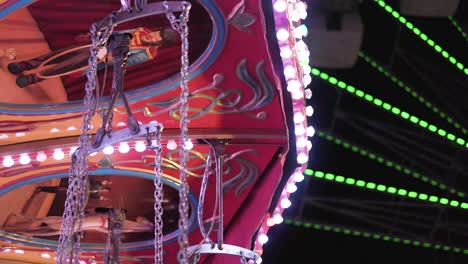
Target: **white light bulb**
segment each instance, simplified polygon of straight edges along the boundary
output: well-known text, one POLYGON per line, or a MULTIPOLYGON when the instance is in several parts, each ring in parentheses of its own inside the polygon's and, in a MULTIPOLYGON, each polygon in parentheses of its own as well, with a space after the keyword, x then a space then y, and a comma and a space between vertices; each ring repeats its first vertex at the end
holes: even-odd
POLYGON ((306 89, 305 91, 305 95, 306 99, 311 99, 312 95, 312 91, 310 89, 306 89))
POLYGON ((0 139, 5 139, 9 138, 9 136, 5 134, 1 134, 0 137, 0 139))
POLYGON ((289 33, 286 29, 282 28, 281 28, 277 31, 276 35, 278 40, 282 41, 286 41, 289 37, 289 33))
POLYGON ((258 242, 263 245, 268 242, 268 236, 266 234, 262 234, 258 236, 258 242))
POLYGON ((297 157, 297 162, 300 164, 304 164, 308 162, 308 155, 304 153, 300 153, 297 157))
POLYGON ((305 110, 307 116, 311 117, 313 115, 314 111, 313 107, 311 106, 307 106, 305 110))
POLYGON ((303 125, 296 125, 295 128, 295 135, 297 136, 301 136, 305 134, 306 132, 306 130, 303 125))
POLYGON ((20 249, 17 249, 13 251, 17 254, 24 254, 25 252, 24 251, 20 249))
POLYGON ((191 150, 193 147, 193 143, 189 140, 187 140, 184 145, 184 148, 187 150, 191 150))
POLYGON ((56 133, 59 132, 59 129, 55 128, 53 128, 49 131, 52 133, 56 133))
POLYGON ((290 207, 292 203, 291 202, 288 198, 283 198, 280 203, 281 207, 285 209, 289 208, 290 207))
POLYGON ((305 177, 304 176, 301 172, 295 172, 292 176, 293 181, 299 183, 297 182, 301 182, 303 181, 305 177))
POLYGON ((70 148, 69 155, 71 156, 75 153, 78 148, 79 147, 75 146, 70 148))
POLYGON ((289 80, 287 83, 287 89, 289 92, 293 92, 299 90, 300 90, 301 86, 301 84, 298 80, 292 79, 294 80, 289 80))
POLYGON ((289 193, 295 193, 293 192, 297 191, 297 187, 296 184, 292 183, 288 183, 286 187, 286 191, 289 193))
POLYGON ((25 154, 21 154, 19 159, 19 163, 22 165, 26 165, 30 163, 31 161, 31 159, 28 154, 24 153, 25 154))
POLYGON ((67 131, 74 131, 78 129, 74 126, 71 126, 67 128, 67 131))
POLYGON ((43 253, 42 252, 41 257, 47 259, 51 259, 51 255, 47 253, 43 253))
POLYGON ((47 156, 44 152, 40 152, 38 153, 37 154, 36 159, 38 162, 42 162, 46 161, 47 157, 47 156))
POLYGON ((90 156, 96 156, 97 154, 97 152, 93 152, 88 155, 90 156))
POLYGON ((64 152, 60 149, 55 149, 53 154, 53 158, 56 160, 61 160, 65 157, 64 152))
POLYGON ((256 260, 256 264, 261 264, 262 262, 262 258, 260 257, 256 260))
POLYGON ((273 217, 273 219, 275 223, 276 224, 280 224, 282 223, 284 219, 283 218, 280 214, 275 214, 273 217))
POLYGON ((126 125, 126 123, 122 122, 118 122, 117 127, 125 127, 126 125))
POLYGON ((290 58, 293 54, 292 50, 289 47, 285 46, 287 47, 282 47, 280 50, 280 56, 285 59, 286 59, 290 58))
POLYGON ((287 6, 286 2, 282 0, 279 0, 274 3, 274 8, 276 12, 280 13, 285 11, 287 7, 287 6))
MULTIPOLYGON (((304 85, 307 86, 312 82, 312 78, 310 74, 308 73, 304 75, 303 78, 304 85)), ((307 98, 307 99, 311 99, 309 98, 311 97, 307 98)))
POLYGON ((300 137, 296 138, 296 146, 299 148, 303 148, 307 146, 307 139, 304 137, 300 137))
POLYGON ((295 114, 294 112, 294 118, 293 116, 294 123, 299 124, 304 122, 305 120, 305 119, 304 115, 300 112, 296 112, 295 114))
POLYGON ((135 145, 135 150, 138 152, 142 152, 146 150, 146 144, 142 141, 137 141, 135 145))
POLYGON ((304 77, 309 73, 311 72, 311 68, 310 66, 306 64, 307 65, 303 65, 302 68, 304 76, 304 77))
POLYGON ((308 126, 306 132, 307 130, 307 136, 309 137, 313 137, 315 134, 315 130, 313 126, 308 126))
POLYGON ((299 100, 303 98, 304 94, 301 90, 296 90, 292 92, 292 99, 297 100, 299 100))
MULTIPOLYGON (((171 150, 175 150, 177 147, 177 143, 173 140, 169 140, 166 147, 167 147, 167 149, 171 150)), ((192 146, 193 148, 193 143, 192 146)))
POLYGON ((307 142, 307 149, 309 152, 312 148, 312 146, 313 146, 311 141, 309 139, 307 142))
POLYGON ((25 133, 23 132, 18 132, 14 135, 17 137, 21 137, 25 136, 25 133))
POLYGON ((300 25, 301 26, 295 28, 294 31, 294 35, 297 39, 301 39, 301 38, 306 36, 308 35, 308 31, 307 27, 304 24, 300 25))
POLYGON ((5 156, 3 160, 3 163, 2 163, 4 167, 12 167, 14 165, 14 161, 11 156, 5 156))
POLYGON ((102 150, 104 154, 109 155, 113 154, 114 153, 114 149, 112 145, 110 145, 106 147, 102 150))
POLYGON ((125 154, 123 153, 128 153, 130 151, 130 147, 127 142, 121 142, 119 146, 119 152, 125 154))
POLYGON ((286 79, 290 79, 296 77, 296 69, 291 65, 287 65, 284 69, 284 74, 286 78, 286 79))

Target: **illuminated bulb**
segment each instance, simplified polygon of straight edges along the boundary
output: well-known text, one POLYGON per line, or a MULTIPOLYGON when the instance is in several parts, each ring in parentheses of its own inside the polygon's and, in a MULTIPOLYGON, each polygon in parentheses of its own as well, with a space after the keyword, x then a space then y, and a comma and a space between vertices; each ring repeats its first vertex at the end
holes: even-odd
POLYGON ((304 24, 302 25, 298 27, 297 27, 293 30, 295 38, 300 39, 303 37, 307 36, 308 34, 308 30, 307 28, 304 24))
POLYGON ((306 132, 307 130, 307 136, 309 137, 313 137, 315 134, 315 130, 313 126, 308 126, 306 132))
POLYGON ((287 198, 283 198, 280 203, 280 206, 285 209, 290 207, 291 205, 291 201, 287 198))
POLYGON ((260 257, 257 259, 255 264, 261 264, 262 262, 262 258, 260 257))
POLYGON ((122 122, 118 122, 117 127, 125 127, 126 125, 126 123, 122 122))
POLYGON ((76 152, 77 148, 76 146, 72 147, 71 146, 69 153, 70 157, 71 156, 76 152))
POLYGON ((312 95, 312 91, 310 89, 306 89, 305 91, 305 95, 306 99, 311 99, 312 95))
POLYGON ((275 222, 273 218, 268 218, 266 224, 267 222, 267 226, 271 226, 270 227, 275 225, 275 222))
POLYGON ((302 91, 300 90, 296 90, 292 92, 292 99, 297 100, 298 100, 302 99, 304 95, 302 91))
POLYGON ((286 187, 286 191, 289 193, 295 193, 293 192, 297 191, 297 187, 296 184, 292 183, 288 183, 286 187))
POLYGON ((3 166, 6 167, 12 167, 14 165, 14 161, 11 156, 5 156, 3 160, 3 166))
POLYGON ((19 254, 24 254, 25 252, 24 251, 20 249, 16 249, 15 251, 14 249, 14 253, 19 254))
POLYGON ((294 123, 299 124, 297 123, 302 123, 306 120, 305 119, 304 115, 300 112, 296 112, 294 115, 294 118, 293 116, 294 123))
POLYGON ((85 261, 81 260, 80 259, 79 264, 87 264, 85 261))
POLYGON ((49 131, 52 133, 56 133, 59 132, 59 129, 55 128, 53 128, 49 131))
POLYGON ((150 124, 155 124, 159 123, 155 120, 153 120, 148 123, 150 124))
POLYGON ((276 214, 273 216, 273 220, 275 221, 275 224, 280 224, 282 223, 284 219, 283 218, 280 214, 276 214))
POLYGON ((93 156, 97 155, 97 152, 93 152, 89 154, 89 156, 93 156))
POLYGON ((260 236, 259 234, 258 241, 259 243, 263 245, 264 244, 268 242, 268 236, 265 234, 261 234, 260 236))
POLYGON ((67 128, 67 131, 74 131, 78 129, 74 126, 71 126, 67 128))
MULTIPOLYGON (((311 85, 309 84, 312 82, 312 78, 310 74, 305 74, 303 77, 303 81, 305 86, 311 85)), ((311 99, 309 98, 311 97, 307 98, 307 99, 311 99)))
POLYGON ((4 134, 2 134, 1 136, 0 134, 0 139, 5 139, 9 138, 8 135, 4 134))
POLYGON ((302 68, 304 76, 304 77, 309 73, 311 72, 311 68, 310 66, 306 64, 307 65, 303 65, 302 68))
POLYGON ((187 140, 184 145, 184 148, 187 150, 191 150, 193 147, 193 143, 189 140, 187 140))
POLYGON ((284 68, 284 74, 286 78, 286 79, 290 79, 295 77, 296 76, 296 72, 295 68, 291 65, 289 65, 284 68))
POLYGON ((53 158, 56 160, 62 160, 64 157, 65 156, 62 150, 60 149, 55 149, 53 154, 53 158))
POLYGON ((130 147, 127 142, 121 142, 119 146, 119 149, 118 149, 120 153, 128 153, 130 151, 130 147))
POLYGON ((286 29, 282 28, 281 28, 277 31, 276 35, 278 40, 282 41, 286 41, 289 37, 289 33, 286 29))
POLYGON ((297 136, 301 136, 305 134, 306 132, 306 128, 305 130, 304 126, 300 125, 296 125, 295 128, 295 135, 297 136))
POLYGON ((19 159, 19 163, 22 165, 26 165, 30 163, 31 161, 31 159, 28 154, 24 153, 25 154, 21 154, 19 159))
POLYGON ((275 2, 274 7, 275 11, 279 13, 284 12, 286 10, 287 6, 286 2, 282 0, 279 0, 275 2))
POLYGON ((313 115, 314 111, 313 107, 311 106, 307 106, 305 110, 307 116, 311 117, 313 115))
POLYGON ((137 141, 135 146, 135 150, 138 152, 142 152, 146 150, 146 144, 142 141, 137 141))
POLYGON ((299 164, 303 164, 307 163, 308 159, 308 155, 304 153, 300 153, 297 157, 297 161, 299 164))
MULTIPOLYGON (((167 147, 167 149, 171 150, 175 150, 177 147, 177 143, 173 140, 169 140, 166 147, 167 147)), ((192 146, 193 148, 193 145, 192 146)))
POLYGON ((312 143, 309 139, 307 142, 307 149, 309 152, 312 148, 312 143))
POLYGON ((25 136, 25 133, 23 132, 19 132, 15 134, 17 138, 18 137, 22 137, 25 136))
POLYGON ((287 83, 287 89, 290 93, 291 92, 299 91, 301 87, 301 83, 297 80, 293 79, 294 80, 289 80, 287 83))
POLYGON ((38 162, 42 162, 46 161, 47 157, 47 155, 43 152, 39 152, 36 157, 36 159, 38 162))
POLYGON ((308 48, 307 45, 303 40, 299 40, 301 41, 296 42, 295 46, 297 50, 301 52, 302 53, 307 53, 305 52, 308 48))
POLYGON ((290 58, 293 54, 292 50, 289 47, 285 46, 287 47, 282 47, 280 52, 280 56, 285 59, 286 59, 290 58))
POLYGON ((295 172, 292 177, 294 182, 301 182, 303 181, 305 177, 304 176, 301 172, 295 172))
POLYGON ((298 137, 296 140, 296 146, 299 148, 303 148, 307 146, 307 139, 304 137, 298 137))
POLYGON ((47 259, 51 259, 51 255, 47 253, 43 253, 42 252, 41 257, 47 259))
POLYGON ((111 145, 109 146, 108 146, 103 149, 103 153, 107 155, 110 155, 114 153, 114 149, 112 145, 111 145))
POLYGON ((11 249, 10 248, 6 248, 2 250, 0 251, 2 252, 11 252, 11 249))

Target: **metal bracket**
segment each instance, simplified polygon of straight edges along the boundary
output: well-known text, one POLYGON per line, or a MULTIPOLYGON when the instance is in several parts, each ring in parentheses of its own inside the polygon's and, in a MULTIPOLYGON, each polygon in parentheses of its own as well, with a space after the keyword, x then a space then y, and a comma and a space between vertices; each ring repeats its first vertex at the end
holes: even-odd
POLYGON ((255 252, 241 247, 228 244, 224 244, 221 249, 215 245, 214 247, 209 243, 205 243, 200 246, 196 245, 188 247, 187 249, 190 255, 201 254, 219 254, 239 256, 240 258, 244 258, 249 260, 253 260, 255 264, 261 264, 262 260, 259 254, 255 252))

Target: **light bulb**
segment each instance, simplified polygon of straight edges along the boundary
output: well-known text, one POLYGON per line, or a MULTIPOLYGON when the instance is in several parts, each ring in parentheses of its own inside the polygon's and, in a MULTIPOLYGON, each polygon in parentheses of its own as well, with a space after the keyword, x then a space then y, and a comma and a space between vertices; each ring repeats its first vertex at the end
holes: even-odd
POLYGON ((18 132, 14 135, 17 137, 21 137, 25 136, 25 133, 23 132, 18 132))
POLYGON ((300 164, 304 164, 308 162, 308 155, 304 153, 300 152, 302 153, 298 154, 297 158, 297 162, 300 164))
POLYGON ((300 112, 296 112, 295 114, 294 112, 294 118, 293 116, 294 123, 299 124, 297 123, 302 123, 306 120, 305 119, 304 115, 300 112))
POLYGON ((47 259, 51 259, 51 255, 47 253, 43 253, 42 252, 41 257, 47 259))
POLYGON ((46 161, 47 157, 47 156, 44 152, 40 152, 38 153, 37 154, 36 159, 38 162, 42 162, 46 161))
POLYGON ((296 90, 292 92, 292 99, 297 100, 298 100, 302 99, 304 95, 302 91, 300 90, 296 90))
POLYGON ((52 133, 56 133, 59 132, 59 129, 55 128, 53 128, 49 131, 52 133))
POLYGON ((124 122, 118 122, 117 127, 125 127, 126 125, 126 123, 124 122))
POLYGON ((291 202, 288 198, 283 198, 280 203, 281 207, 285 209, 289 208, 290 207, 292 203, 291 202))
POLYGON ((286 59, 290 58, 293 54, 292 50, 289 47, 285 46, 287 47, 282 47, 280 50, 280 56, 285 59, 286 59))
POLYGON ((292 183, 288 183, 286 187, 286 191, 289 193, 295 193, 293 192, 297 191, 297 187, 296 184, 292 183))
POLYGON ((301 84, 298 80, 292 79, 287 82, 287 89, 288 91, 293 93, 294 92, 300 90, 301 86, 301 84))
POLYGON ((276 214, 273 216, 273 220, 275 221, 275 224, 280 224, 282 223, 284 219, 283 218, 280 214, 276 214))
POLYGON ((267 226, 271 226, 270 227, 275 225, 275 222, 273 218, 268 218, 266 224, 267 222, 267 226))
POLYGON ((306 130, 303 125, 296 125, 295 128, 295 135, 297 136, 301 136, 305 134, 306 132, 306 130))
POLYGON ((312 93, 311 89, 306 89, 305 91, 305 95, 306 99, 311 99, 312 95, 312 93))
POLYGON ((6 167, 12 167, 14 165, 14 161, 11 156, 5 156, 3 160, 3 166, 6 167))
POLYGON ((189 140, 187 140, 184 145, 184 148, 187 150, 191 150, 193 147, 193 143, 189 140))
POLYGON ((291 65, 287 65, 284 69, 284 74, 286 78, 286 79, 290 79, 296 77, 296 69, 291 65))
POLYGON ((31 161, 31 159, 28 154, 24 153, 25 154, 21 154, 19 159, 19 163, 22 165, 26 165, 30 163, 31 161))
POLYGON ((309 139, 307 142, 307 149, 309 152, 312 148, 312 146, 313 146, 311 141, 309 139))
POLYGON ((306 130, 307 132, 307 136, 309 137, 313 137, 315 134, 315 130, 313 126, 309 126, 309 128, 308 126, 306 130))
POLYGON ((135 145, 135 150, 138 152, 142 152, 146 150, 146 144, 142 141, 137 141, 135 145))
POLYGON ((281 28, 277 31, 276 35, 278 40, 282 41, 286 41, 289 37, 289 33, 286 29, 282 28, 281 28))
POLYGON ((71 147, 69 153, 70 156, 72 156, 76 151, 78 147, 74 146, 75 147, 71 147))
POLYGON ((65 156, 62 150, 60 149, 55 149, 53 154, 53 158, 56 160, 62 160, 64 157, 65 156))
POLYGON ((14 249, 14 253, 19 254, 24 254, 25 252, 24 251, 20 249, 16 249, 15 251, 14 249))
POLYGON ((294 31, 294 36, 298 39, 302 39, 300 38, 304 37, 308 35, 308 30, 306 26, 306 25, 303 24, 301 25, 300 26, 295 28, 294 31))
POLYGON ((307 116, 311 117, 313 115, 314 111, 313 107, 311 106, 307 106, 305 110, 307 116))
POLYGON ((71 126, 67 128, 67 131, 74 131, 78 129, 74 126, 71 126))
MULTIPOLYGON (((177 143, 173 140, 169 140, 166 147, 167 147, 167 149, 171 150, 175 150, 177 147, 177 143)), ((192 146, 193 148, 193 143, 192 146)))
POLYGON ((119 152, 124 154, 129 152, 130 151, 130 147, 127 142, 121 142, 119 146, 119 152))
POLYGON ((108 146, 103 149, 103 153, 107 155, 110 155, 114 153, 114 149, 112 145, 110 145, 108 146))
POLYGON ((274 8, 276 12, 280 13, 285 11, 287 7, 287 6, 286 2, 282 0, 279 0, 274 3, 274 8))
POLYGON ((295 172, 292 176, 293 181, 296 182, 301 182, 303 181, 305 177, 304 176, 301 172, 295 172))
POLYGON ((259 243, 263 245, 268 242, 268 236, 265 234, 261 234, 260 236, 259 234, 258 241, 259 243))
POLYGON ((303 148, 307 146, 307 139, 304 137, 300 137, 296 138, 296 146, 299 148, 303 148))
MULTIPOLYGON (((303 77, 303 81, 305 86, 307 86, 312 82, 312 78, 310 74, 305 74, 303 77)), ((306 98, 309 99, 310 99, 310 97, 306 98)))

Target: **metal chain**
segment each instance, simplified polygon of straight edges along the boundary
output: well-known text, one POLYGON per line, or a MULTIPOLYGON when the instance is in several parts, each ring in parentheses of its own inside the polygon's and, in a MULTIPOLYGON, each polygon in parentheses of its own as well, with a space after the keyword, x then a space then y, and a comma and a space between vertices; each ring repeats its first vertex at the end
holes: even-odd
POLYGON ((242 251, 240 253, 240 263, 243 264, 248 264, 248 262, 242 251))
POLYGON ((179 18, 176 18, 172 11, 169 8, 167 1, 165 1, 164 4, 166 11, 166 16, 170 22, 173 29, 179 33, 181 37, 181 48, 182 52, 181 61, 181 93, 180 100, 181 104, 180 109, 180 114, 181 118, 180 123, 180 127, 181 133, 180 138, 182 145, 180 152, 181 159, 180 162, 180 178, 179 201, 179 228, 180 234, 178 238, 178 241, 180 249, 177 255, 178 262, 182 264, 188 264, 189 259, 187 250, 188 244, 188 234, 189 230, 188 221, 189 206, 188 197, 189 188, 187 180, 187 175, 186 171, 188 156, 188 150, 186 146, 189 140, 188 135, 188 120, 187 116, 188 112, 188 69, 189 65, 188 50, 189 46, 188 39, 188 26, 189 14, 191 6, 189 2, 184 2, 184 8, 179 18))
POLYGON ((154 263, 157 264, 163 264, 163 208, 162 204, 163 198, 162 168, 162 155, 161 134, 161 130, 159 129, 155 136, 155 142, 154 146, 151 139, 151 135, 147 132, 147 144, 149 149, 153 149, 155 153, 155 165, 154 170, 155 174, 154 183, 155 190, 154 191, 154 197, 155 201, 154 206, 154 210, 155 214, 154 219, 154 250, 155 248, 154 263))
POLYGON ((92 129, 91 122, 96 110, 94 91, 97 85, 97 70, 98 50, 105 45, 114 28, 114 15, 112 14, 102 22, 93 24, 91 28, 91 34, 92 44, 90 50, 91 55, 88 61, 89 68, 86 73, 87 81, 85 88, 86 94, 83 100, 84 104, 84 109, 82 117, 81 134, 79 138, 79 147, 72 156, 72 163, 69 172, 69 180, 66 200, 57 251, 57 255, 55 263, 59 264, 70 263, 78 263, 80 252, 80 242, 82 235, 82 224, 84 216, 84 209, 88 194, 88 170, 87 150, 89 149, 91 142, 92 129))

